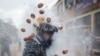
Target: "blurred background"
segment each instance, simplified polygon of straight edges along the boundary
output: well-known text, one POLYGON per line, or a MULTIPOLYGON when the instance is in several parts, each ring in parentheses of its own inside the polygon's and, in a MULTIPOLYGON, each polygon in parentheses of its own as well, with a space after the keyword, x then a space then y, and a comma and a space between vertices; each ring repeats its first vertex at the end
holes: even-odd
MULTIPOLYGON (((48 17, 50 17, 52 21, 51 20, 51 24, 55 25, 56 26, 63 26, 63 30, 59 31, 58 33, 53 36, 54 41, 50 48, 48 49, 47 50, 47 56, 56 56, 54 55, 63 56, 100 56, 100 21, 100 0, 0 0, 0 56, 22 56, 23 51, 25 43, 23 40, 23 38, 27 36, 31 33, 34 32, 36 33, 36 29, 33 27, 33 23, 37 23, 36 20, 37 18, 41 16, 45 19, 48 17), (43 8, 39 8, 36 6, 40 3, 42 3, 44 4, 43 8), (33 12, 35 15, 35 19, 31 19, 33 18, 30 16, 33 12), (32 20, 31 21, 31 23, 29 24, 25 21, 28 19, 32 20), (21 32, 20 30, 21 28, 25 28, 25 32, 21 32), (68 53, 66 54, 63 53, 63 50, 68 50, 68 53), (44 11, 44 14, 40 14, 39 11, 42 10, 44 11)), ((46 20, 45 21, 46 23, 46 20)))

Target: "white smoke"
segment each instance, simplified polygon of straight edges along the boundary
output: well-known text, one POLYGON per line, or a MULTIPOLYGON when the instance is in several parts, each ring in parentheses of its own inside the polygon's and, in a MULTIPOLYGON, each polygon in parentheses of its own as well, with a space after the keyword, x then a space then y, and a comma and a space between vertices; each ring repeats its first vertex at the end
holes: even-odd
MULTIPOLYGON (((0 16, 5 22, 8 21, 9 19, 7 20, 7 18, 10 18, 10 21, 11 19, 14 23, 15 27, 17 27, 18 31, 19 35, 18 33, 18 37, 20 40, 18 41, 21 41, 21 50, 25 49, 24 48, 25 41, 24 43, 23 38, 29 35, 33 32, 36 33, 36 29, 33 27, 33 23, 36 23, 36 18, 39 18, 37 17, 42 16, 46 18, 49 17, 51 17, 51 21, 52 20, 50 24, 55 25, 57 27, 61 26, 61 25, 63 26, 63 30, 59 30, 58 32, 54 34, 53 38, 53 42, 52 46, 48 49, 47 50, 47 55, 50 56, 54 56, 56 54, 59 56, 75 56, 74 53, 76 49, 79 49, 80 52, 82 50, 78 48, 82 48, 81 47, 77 45, 77 43, 78 39, 74 37, 75 36, 68 33, 72 31, 67 31, 66 29, 67 25, 66 27, 65 23, 61 22, 60 21, 61 18, 58 16, 56 14, 54 10, 50 10, 51 6, 50 5, 51 3, 48 5, 49 2, 45 0, 40 0, 42 1, 38 0, 16 0, 12 1, 14 0, 9 0, 7 4, 7 1, 6 0, 1 0, 0 3, 0 16), (41 2, 45 3, 44 4, 43 8, 40 9, 42 9, 46 12, 42 15, 39 14, 39 10, 41 10, 37 8, 37 4, 41 2), (35 20, 34 18, 33 20, 30 16, 31 13, 34 13, 36 16, 35 20), (31 24, 28 24, 26 21, 27 18, 30 18, 32 22, 31 24), (24 33, 20 31, 20 27, 21 29, 23 26, 26 30, 26 32, 24 32, 24 33), (64 54, 63 55, 62 50, 68 50, 68 54, 64 54), (6 3, 4 2, 6 1, 6 3), (5 17, 6 19, 4 19, 5 17)), ((79 42, 78 44, 80 44, 79 42)), ((45 21, 46 23, 46 20, 45 21)))

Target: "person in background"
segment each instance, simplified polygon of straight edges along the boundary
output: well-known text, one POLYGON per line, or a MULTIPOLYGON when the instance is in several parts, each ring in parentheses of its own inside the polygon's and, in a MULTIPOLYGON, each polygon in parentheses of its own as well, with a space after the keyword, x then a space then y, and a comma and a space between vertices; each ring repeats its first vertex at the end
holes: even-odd
POLYGON ((82 37, 83 35, 83 41, 82 39, 83 44, 84 50, 83 49, 84 55, 82 56, 89 56, 91 47, 92 39, 92 35, 91 37, 92 31, 91 33, 89 29, 84 29, 83 33, 82 37))
POLYGON ((4 55, 6 52, 8 56, 11 56, 10 49, 10 44, 11 42, 10 37, 2 37, 0 38, 1 50, 1 56, 5 56, 4 55))

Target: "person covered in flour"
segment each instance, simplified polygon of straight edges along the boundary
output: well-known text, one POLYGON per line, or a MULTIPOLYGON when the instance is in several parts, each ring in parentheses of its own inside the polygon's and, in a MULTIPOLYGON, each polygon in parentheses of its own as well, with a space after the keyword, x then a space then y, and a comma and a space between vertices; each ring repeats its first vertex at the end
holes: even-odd
POLYGON ((46 53, 46 49, 50 47, 52 43, 52 37, 55 32, 58 32, 58 28, 57 27, 47 23, 40 23, 38 27, 36 27, 37 33, 36 35, 33 33, 29 36, 25 38, 24 39, 24 40, 26 43, 24 51, 23 56, 47 56, 46 53))

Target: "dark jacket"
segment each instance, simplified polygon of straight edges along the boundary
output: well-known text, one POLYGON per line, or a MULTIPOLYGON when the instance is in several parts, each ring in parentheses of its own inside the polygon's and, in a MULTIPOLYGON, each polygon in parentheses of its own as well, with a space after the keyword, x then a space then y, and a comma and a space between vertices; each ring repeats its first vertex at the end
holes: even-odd
POLYGON ((30 40, 26 42, 26 47, 25 45, 26 48, 24 50, 23 56, 46 56, 46 51, 44 47, 35 40, 33 39, 31 40, 30 40))

